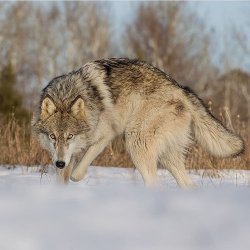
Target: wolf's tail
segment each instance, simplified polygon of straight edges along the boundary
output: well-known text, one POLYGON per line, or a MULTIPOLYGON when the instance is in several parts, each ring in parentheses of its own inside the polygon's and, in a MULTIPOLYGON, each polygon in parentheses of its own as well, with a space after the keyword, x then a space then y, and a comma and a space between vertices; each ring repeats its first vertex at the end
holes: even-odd
POLYGON ((222 123, 216 119, 204 105, 202 101, 194 94, 191 92, 187 92, 188 98, 192 104, 191 110, 192 116, 192 125, 194 133, 195 138, 203 148, 213 155, 219 157, 236 156, 244 151, 244 143, 242 139, 238 136, 234 134, 222 125, 222 123))

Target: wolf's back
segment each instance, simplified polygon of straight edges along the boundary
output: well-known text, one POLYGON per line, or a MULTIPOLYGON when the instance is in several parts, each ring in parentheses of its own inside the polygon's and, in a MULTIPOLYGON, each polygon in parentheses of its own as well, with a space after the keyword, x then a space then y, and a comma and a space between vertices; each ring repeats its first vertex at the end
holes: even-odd
POLYGON ((215 118, 204 105, 202 101, 194 94, 191 92, 185 92, 191 104, 192 124, 193 129, 195 138, 199 143, 205 149, 210 153, 215 156, 222 157, 234 156, 239 154, 243 152, 244 148, 244 143, 242 139, 238 136, 234 134, 222 125, 222 123, 215 118))

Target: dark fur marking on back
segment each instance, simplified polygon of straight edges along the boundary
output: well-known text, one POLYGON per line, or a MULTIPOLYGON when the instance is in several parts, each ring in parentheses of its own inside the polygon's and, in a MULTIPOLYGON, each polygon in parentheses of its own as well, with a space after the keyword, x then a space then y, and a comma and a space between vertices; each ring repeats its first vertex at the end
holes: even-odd
MULTIPOLYGON (((98 88, 94 85, 93 84, 91 81, 85 81, 85 82, 87 86, 88 96, 91 102, 92 100, 96 105, 100 111, 103 111, 104 110, 104 106, 103 101, 104 98, 98 90, 98 88)), ((90 106, 89 108, 91 108, 90 106)))
POLYGON ((139 90, 141 85, 145 80, 145 76, 140 69, 142 66, 142 69, 147 70, 151 72, 156 73, 156 71, 166 78, 164 72, 158 71, 155 67, 151 66, 144 62, 140 61, 136 59, 118 58, 111 58, 109 59, 98 60, 94 62, 105 72, 106 76, 104 82, 108 87, 110 91, 112 98, 113 103, 117 103, 116 102, 120 95, 124 90, 128 92, 133 90, 135 93, 138 89, 142 94, 149 95, 155 92, 155 84, 150 83, 146 86, 143 87, 144 93, 139 90), (123 82, 126 82, 127 89, 123 88, 123 82))

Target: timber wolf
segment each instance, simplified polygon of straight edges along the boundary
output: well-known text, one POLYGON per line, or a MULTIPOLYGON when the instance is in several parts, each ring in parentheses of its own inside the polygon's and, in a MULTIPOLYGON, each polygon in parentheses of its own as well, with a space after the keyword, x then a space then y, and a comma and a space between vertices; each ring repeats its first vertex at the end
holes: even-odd
POLYGON ((59 179, 66 183, 70 180, 79 181, 84 177, 88 166, 116 136, 123 134, 125 138, 126 148, 135 166, 142 176, 146 185, 153 185, 158 182, 157 171, 157 166, 160 165, 168 170, 174 177, 181 187, 189 187, 193 185, 192 181, 185 171, 185 152, 195 138, 208 152, 215 156, 222 157, 234 156, 240 154, 244 148, 242 139, 225 128, 209 111, 198 97, 188 88, 182 86, 164 72, 153 66, 141 61, 122 58, 112 58, 90 62, 77 70, 55 78, 43 89, 40 104, 33 122, 33 130, 44 148, 50 152, 58 173, 59 179))

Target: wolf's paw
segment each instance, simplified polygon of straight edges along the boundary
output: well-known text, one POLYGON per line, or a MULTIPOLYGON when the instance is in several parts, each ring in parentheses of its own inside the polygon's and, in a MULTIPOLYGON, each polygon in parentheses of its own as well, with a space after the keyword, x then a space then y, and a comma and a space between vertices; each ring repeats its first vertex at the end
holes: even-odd
POLYGON ((82 180, 83 178, 83 176, 78 173, 76 172, 78 171, 75 171, 71 174, 70 179, 70 180, 74 182, 78 182, 82 180))
POLYGON ((72 176, 71 175, 70 180, 74 182, 78 182, 82 179, 78 178, 75 178, 72 176))
POLYGON ((71 175, 70 180, 74 182, 78 182, 82 180, 82 178, 76 178, 72 176, 71 175))

